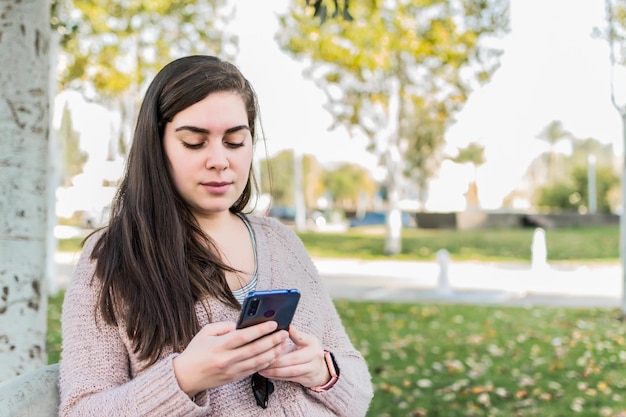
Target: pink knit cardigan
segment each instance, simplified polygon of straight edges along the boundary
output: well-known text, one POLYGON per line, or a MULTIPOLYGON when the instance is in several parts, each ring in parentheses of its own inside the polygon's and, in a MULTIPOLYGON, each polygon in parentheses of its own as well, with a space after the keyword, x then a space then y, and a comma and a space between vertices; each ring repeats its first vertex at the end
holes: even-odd
MULTIPOLYGON (((270 396, 268 409, 257 407, 251 390, 249 377, 200 393, 193 402, 179 387, 173 371, 172 359, 178 354, 168 349, 156 364, 142 371, 143 365, 134 353, 123 324, 116 326, 106 324, 96 308, 99 280, 92 280, 95 265, 89 258, 96 238, 91 238, 84 248, 64 300, 62 318, 63 349, 60 366, 60 416, 269 416, 273 417, 282 416, 365 416, 373 394, 371 380, 366 363, 350 341, 330 298, 320 281, 316 268, 298 237, 291 230, 274 219, 248 216, 257 241, 258 279, 257 289, 286 288, 298 288, 302 294, 293 325, 318 337, 324 348, 333 352, 341 372, 339 381, 328 392, 316 393, 296 383, 275 381, 275 392, 270 396)), ((239 312, 214 300, 206 300, 215 321, 236 321, 239 312)), ((196 309, 201 326, 209 323, 205 310, 199 303, 196 309)))

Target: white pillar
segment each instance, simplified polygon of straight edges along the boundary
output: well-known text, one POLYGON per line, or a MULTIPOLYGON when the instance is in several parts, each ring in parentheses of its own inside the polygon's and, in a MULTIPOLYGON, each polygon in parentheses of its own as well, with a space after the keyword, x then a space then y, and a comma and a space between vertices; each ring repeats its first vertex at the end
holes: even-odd
POLYGON ((588 155, 588 211, 591 215, 597 212, 597 198, 596 175, 596 159, 594 155, 588 155))
POLYGON ((544 229, 540 228, 536 228, 533 234, 531 248, 531 266, 533 270, 538 270, 547 268, 547 247, 546 242, 545 233, 544 229))
POLYGON ((451 290, 449 282, 448 268, 450 261, 450 257, 449 252, 445 249, 440 249, 437 253, 436 257, 439 268, 439 273, 438 286, 437 291, 442 294, 447 294, 451 293, 451 290))

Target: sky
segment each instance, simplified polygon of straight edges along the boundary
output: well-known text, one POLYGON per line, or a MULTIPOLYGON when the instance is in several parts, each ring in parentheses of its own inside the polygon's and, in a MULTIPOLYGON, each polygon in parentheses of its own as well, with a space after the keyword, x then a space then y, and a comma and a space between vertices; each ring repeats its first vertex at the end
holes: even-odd
MULTIPOLYGON (((520 184, 527 167, 536 156, 548 150, 548 145, 537 137, 551 121, 560 120, 564 128, 579 138, 594 138, 604 143, 612 143, 619 154, 623 148, 622 127, 619 115, 610 103, 608 47, 603 41, 590 37, 594 26, 603 27, 604 0, 511 0, 511 33, 501 41, 504 49, 500 67, 487 85, 472 93, 456 121, 446 134, 446 153, 452 154, 472 141, 485 145, 486 163, 479 168, 476 177, 482 208, 498 210, 504 197, 520 184)), ((227 28, 239 36, 239 54, 235 62, 253 85, 259 97, 262 121, 269 156, 287 148, 313 155, 322 163, 353 162, 368 168, 380 180, 383 171, 377 167, 376 157, 366 151, 365 138, 351 138, 345 130, 328 131, 332 119, 323 107, 325 97, 312 81, 303 77, 304 65, 280 50, 274 38, 278 25, 276 13, 285 11, 289 0, 236 0, 236 18, 227 28)), ((464 194, 473 175, 473 168, 446 161, 430 185, 427 209, 435 211, 461 210, 465 208, 464 194)), ((93 129, 103 118, 95 111, 91 111, 79 121, 88 132, 90 150, 105 153, 108 127, 93 129)), ((619 92, 626 102, 626 83, 619 92)), ((104 169, 102 163, 90 169, 97 171, 104 169)))

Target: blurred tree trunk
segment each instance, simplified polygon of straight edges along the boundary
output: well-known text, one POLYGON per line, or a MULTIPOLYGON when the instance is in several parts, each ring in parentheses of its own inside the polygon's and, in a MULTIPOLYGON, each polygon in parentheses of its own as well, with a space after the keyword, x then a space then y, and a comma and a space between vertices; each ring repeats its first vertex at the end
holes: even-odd
POLYGON ((626 3, 622 0, 618 0, 614 2, 610 0, 605 1, 607 25, 606 37, 609 45, 609 56, 611 68, 610 79, 611 100, 613 105, 619 114, 622 120, 622 138, 624 145, 622 152, 622 171, 621 176, 622 204, 620 218, 620 252, 622 281, 623 285, 622 296, 621 315, 622 319, 626 319, 626 104, 619 103, 616 97, 615 84, 615 71, 618 66, 622 67, 626 66, 626 54, 624 53, 626 44, 626 3))
POLYGON ((399 207, 400 195, 400 184, 402 177, 402 173, 398 126, 400 113, 400 98, 399 83, 397 79, 391 77, 388 81, 389 89, 388 122, 385 131, 383 141, 387 141, 386 161, 387 189, 386 228, 386 234, 384 248, 385 255, 396 255, 401 253, 402 249, 402 214, 399 207))
POLYGON ((25 0, 20 2, 4 2, 0 4, 0 61, 3 67, 0 73, 0 176, 0 193, 3 197, 0 201, 0 358, 0 381, 47 364, 46 329, 47 301, 45 276, 48 256, 47 241, 49 206, 48 159, 50 107, 49 87, 50 49, 50 2, 43 0, 25 0))
POLYGON ((294 148, 293 152, 294 192, 295 222, 296 230, 301 232, 306 230, 306 208, 304 191, 303 172, 303 156, 300 150, 294 148))

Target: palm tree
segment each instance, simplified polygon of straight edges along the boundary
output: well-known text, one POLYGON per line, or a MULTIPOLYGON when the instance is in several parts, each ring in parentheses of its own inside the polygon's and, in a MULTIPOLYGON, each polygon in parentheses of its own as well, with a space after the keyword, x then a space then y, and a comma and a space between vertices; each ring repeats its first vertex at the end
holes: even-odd
POLYGON ((548 126, 538 134, 538 138, 548 143, 550 148, 548 168, 549 176, 549 183, 553 185, 556 180, 557 156, 555 149, 557 144, 563 140, 572 140, 573 136, 570 132, 564 129, 562 123, 557 120, 551 122, 548 126))
POLYGON ((459 148, 457 156, 449 158, 454 162, 460 164, 468 163, 472 164, 474 173, 473 178, 469 183, 467 196, 468 206, 479 206, 478 195, 478 190, 476 182, 477 180, 477 169, 486 162, 484 154, 484 145, 474 142, 468 144, 466 148, 459 148))

